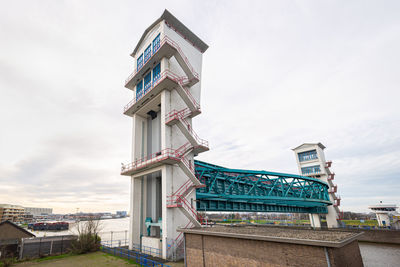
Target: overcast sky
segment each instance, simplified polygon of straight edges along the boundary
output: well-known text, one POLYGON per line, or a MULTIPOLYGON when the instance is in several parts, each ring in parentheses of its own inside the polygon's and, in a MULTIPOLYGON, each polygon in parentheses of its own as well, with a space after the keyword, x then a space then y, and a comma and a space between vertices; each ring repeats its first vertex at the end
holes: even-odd
POLYGON ((194 119, 194 127, 199 136, 210 141, 211 150, 200 155, 198 159, 234 168, 248 168, 293 173, 298 172, 294 154, 291 149, 305 142, 322 142, 326 147, 325 154, 332 162, 343 210, 368 211, 367 206, 381 201, 400 204, 400 1, 166 1, 1 1, 0 23, 0 203, 54 208, 54 212, 103 211, 129 210, 129 177, 120 176, 120 164, 130 160, 132 121, 122 113, 123 106, 131 100, 133 94, 123 86, 125 78, 133 71, 134 60, 129 56, 145 29, 167 9, 211 47, 204 53, 202 79, 202 114, 194 119))

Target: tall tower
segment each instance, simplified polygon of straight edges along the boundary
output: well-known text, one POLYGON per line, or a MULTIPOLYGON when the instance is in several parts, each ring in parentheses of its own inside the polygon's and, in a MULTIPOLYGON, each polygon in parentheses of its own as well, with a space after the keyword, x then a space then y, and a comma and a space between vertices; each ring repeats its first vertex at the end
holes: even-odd
MULTIPOLYGON (((335 173, 331 172, 330 168, 332 164, 332 161, 326 161, 324 153, 325 146, 320 143, 305 143, 293 149, 295 153, 298 168, 300 175, 316 178, 328 183, 330 200, 334 204, 329 206, 328 207, 328 213, 326 217, 327 224, 329 228, 338 227, 338 222, 341 218, 342 213, 339 209, 341 199, 336 195, 337 187, 333 182, 335 173)), ((309 214, 312 227, 321 227, 321 223, 319 214, 309 214)))
POLYGON ((192 127, 192 118, 201 113, 200 106, 202 55, 209 47, 166 9, 161 17, 146 29, 131 55, 135 61, 135 71, 126 79, 125 87, 133 91, 133 98, 124 108, 124 114, 131 117, 133 121, 132 154, 131 163, 122 166, 121 175, 130 176, 131 182, 130 217, 130 248, 143 248, 165 258, 169 257, 175 248, 182 245, 183 236, 176 231, 177 227, 201 226, 201 220, 196 210, 196 188, 203 186, 194 174, 194 156, 209 149, 208 142, 198 137, 192 127))

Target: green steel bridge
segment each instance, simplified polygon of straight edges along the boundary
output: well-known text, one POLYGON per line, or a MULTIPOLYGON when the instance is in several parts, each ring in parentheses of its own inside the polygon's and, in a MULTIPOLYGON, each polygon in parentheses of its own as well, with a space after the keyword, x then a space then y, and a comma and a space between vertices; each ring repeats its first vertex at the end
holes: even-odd
POLYGON ((292 213, 327 213, 327 206, 332 204, 329 198, 328 189, 328 184, 317 179, 292 174, 288 174, 265 171, 230 169, 200 161, 195 160, 195 170, 196 176, 204 186, 196 189, 197 207, 197 211, 216 211, 239 212, 269 212, 292 213))

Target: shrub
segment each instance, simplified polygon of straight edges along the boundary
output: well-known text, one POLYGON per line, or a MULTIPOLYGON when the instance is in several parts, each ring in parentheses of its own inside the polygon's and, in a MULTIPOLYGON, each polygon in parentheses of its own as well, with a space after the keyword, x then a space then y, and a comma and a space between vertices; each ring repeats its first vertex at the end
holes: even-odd
POLYGON ((77 228, 78 236, 77 240, 72 242, 72 253, 79 254, 98 251, 100 249, 101 241, 99 234, 98 236, 99 230, 99 220, 90 219, 82 224, 77 223, 77 228))
POLYGON ((5 267, 7 267, 12 266, 15 261, 14 255, 8 251, 6 246, 2 246, 1 248, 0 246, 0 266, 5 267))

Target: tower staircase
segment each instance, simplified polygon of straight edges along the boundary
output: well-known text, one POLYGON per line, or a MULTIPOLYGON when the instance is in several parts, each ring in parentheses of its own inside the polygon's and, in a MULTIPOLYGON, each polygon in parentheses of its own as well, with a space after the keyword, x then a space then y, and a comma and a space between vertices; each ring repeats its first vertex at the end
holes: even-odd
POLYGON ((335 176, 335 172, 331 172, 330 168, 332 165, 332 161, 326 161, 325 164, 325 169, 328 176, 327 180, 330 187, 329 192, 328 190, 329 193, 332 197, 334 201, 334 202, 333 206, 337 214, 338 215, 337 220, 342 220, 343 218, 343 213, 339 208, 341 200, 340 196, 338 196, 336 195, 337 191, 337 184, 336 186, 333 182, 335 176))

